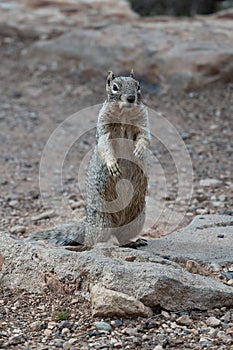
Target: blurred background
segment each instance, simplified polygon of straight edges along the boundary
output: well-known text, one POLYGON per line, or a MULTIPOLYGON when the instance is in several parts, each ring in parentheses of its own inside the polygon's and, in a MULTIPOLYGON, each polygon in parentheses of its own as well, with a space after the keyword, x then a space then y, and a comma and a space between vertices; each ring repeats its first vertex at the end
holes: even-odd
MULTIPOLYGON (((233 1, 201 0, 130 1, 90 0, 0 0, 0 160, 0 228, 21 236, 27 235, 34 231, 67 221, 66 214, 58 213, 47 203, 41 201, 39 183, 39 165, 42 153, 48 139, 57 126, 72 114, 84 108, 103 102, 105 95, 105 80, 108 70, 113 70, 116 75, 127 74, 133 67, 137 78, 141 81, 144 102, 151 108, 162 113, 178 130, 191 156, 194 173, 194 190, 191 202, 186 198, 177 198, 178 178, 176 166, 168 149, 155 137, 150 150, 160 164, 165 174, 167 192, 161 200, 171 212, 176 204, 177 210, 185 216, 181 225, 189 223, 196 214, 232 214, 233 196, 233 139, 232 135, 233 87, 233 1)), ((63 188, 55 194, 52 187, 46 198, 64 198, 75 218, 82 218, 84 214, 85 197, 79 191, 77 184, 77 173, 80 161, 95 143, 95 130, 91 130, 80 138, 72 147, 65 160, 63 171, 63 188)), ((166 215, 161 215, 159 222, 151 229, 150 236, 155 237, 168 232, 166 215)), ((158 174, 157 187, 159 193, 162 182, 158 174)), ((98 117, 93 114, 93 123, 98 117)))
POLYGON ((233 0, 226 1, 222 0, 180 0, 182 1, 174 0, 167 0, 163 1, 155 0, 147 0, 143 1, 139 0, 129 0, 130 3, 133 9, 141 15, 144 16, 165 15, 172 16, 193 16, 197 14, 209 14, 229 8, 233 7, 233 0))

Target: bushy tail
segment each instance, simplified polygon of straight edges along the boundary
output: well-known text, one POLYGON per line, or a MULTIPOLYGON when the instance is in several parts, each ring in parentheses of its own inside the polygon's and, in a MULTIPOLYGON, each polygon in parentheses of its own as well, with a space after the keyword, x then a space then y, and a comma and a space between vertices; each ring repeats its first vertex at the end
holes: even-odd
POLYGON ((75 222, 68 224, 64 224, 56 226, 56 227, 40 231, 34 233, 27 238, 30 240, 37 240, 35 241, 41 240, 45 240, 54 243, 58 245, 67 246, 75 246, 79 245, 84 244, 85 238, 85 225, 86 227, 85 221, 81 221, 79 222, 75 222))

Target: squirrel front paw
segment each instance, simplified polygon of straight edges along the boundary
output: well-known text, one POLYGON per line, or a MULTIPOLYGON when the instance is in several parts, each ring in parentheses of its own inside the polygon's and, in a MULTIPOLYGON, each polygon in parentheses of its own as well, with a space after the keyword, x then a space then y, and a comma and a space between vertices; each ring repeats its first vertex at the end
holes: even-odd
POLYGON ((133 154, 134 152, 134 155, 140 159, 142 158, 144 153, 146 149, 145 145, 141 144, 142 143, 137 143, 136 145, 133 154))
POLYGON ((112 160, 111 162, 107 163, 107 168, 109 172, 112 176, 117 177, 121 176, 121 171, 117 162, 118 161, 112 160))

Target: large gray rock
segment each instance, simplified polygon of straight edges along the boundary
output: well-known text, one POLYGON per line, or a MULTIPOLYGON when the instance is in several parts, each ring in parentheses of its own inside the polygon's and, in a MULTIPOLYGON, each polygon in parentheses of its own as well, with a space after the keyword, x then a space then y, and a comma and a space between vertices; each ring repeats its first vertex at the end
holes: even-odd
POLYGON ((54 0, 50 1, 36 0, 22 0, 9 2, 4 0, 0 4, 0 36, 17 36, 26 41, 32 40, 37 42, 23 52, 23 63, 33 69, 37 64, 44 63, 48 66, 63 68, 68 66, 68 60, 76 62, 76 73, 87 78, 95 76, 104 76, 110 68, 120 73, 127 72, 133 67, 143 81, 156 84, 163 82, 166 87, 170 86, 177 90, 201 86, 221 80, 226 81, 232 81, 233 73, 233 48, 232 43, 233 37, 231 11, 217 15, 182 19, 153 17, 149 18, 141 18, 129 8, 129 3, 125 0, 111 2, 107 0, 92 1, 88 0, 81 0, 77 2, 70 0, 54 0), (34 63, 30 64, 33 58, 34 63))
POLYGON ((179 90, 208 84, 220 80, 232 80, 233 72, 233 49, 232 44, 233 36, 231 20, 223 20, 203 17, 194 20, 188 19, 178 21, 173 19, 164 22, 157 18, 145 21, 141 19, 134 24, 128 22, 107 26, 99 30, 91 28, 86 29, 82 28, 69 31, 60 36, 50 40, 37 42, 29 52, 29 57, 35 60, 47 62, 52 60, 61 64, 68 59, 75 59, 77 63, 77 69, 80 74, 88 77, 105 75, 109 68, 117 72, 124 72, 133 67, 142 80, 156 84, 163 82, 179 90))
POLYGON ((96 1, 84 0, 75 1, 69 0, 53 0, 49 1, 43 0, 22 0, 12 1, 2 0, 0 3, 0 36, 17 36, 23 39, 30 39, 35 40, 39 38, 50 38, 58 36, 74 27, 97 27, 116 22, 135 20, 139 16, 131 10, 126 0, 120 0, 113 2, 106 0, 100 0, 96 1))
POLYGON ((213 263, 220 263, 224 264, 233 262, 233 217, 226 215, 199 215, 186 227, 183 228, 166 236, 163 236, 149 243, 151 244, 145 249, 152 253, 156 252, 157 254, 169 256, 171 259, 183 261, 187 261, 188 259, 192 259, 203 262, 208 264, 213 263))
MULTIPOLYGON (((0 282, 2 286, 13 288, 21 288, 33 291, 41 291, 49 289, 53 291, 63 291, 70 282, 80 285, 84 291, 92 291, 93 314, 106 315, 106 308, 105 301, 110 299, 115 308, 110 309, 111 314, 121 315, 122 311, 119 300, 127 299, 127 307, 123 310, 130 310, 130 302, 133 308, 127 314, 150 314, 148 307, 152 309, 159 305, 168 310, 179 311, 197 308, 202 310, 215 307, 228 306, 233 306, 233 288, 219 282, 212 278, 190 273, 186 270, 181 268, 178 264, 158 256, 155 246, 151 249, 151 244, 156 244, 157 240, 153 243, 149 242, 149 247, 144 250, 132 250, 128 248, 119 248, 103 244, 97 245, 93 250, 76 253, 50 244, 22 241, 15 239, 5 232, 0 234, 0 259, 2 263, 2 269, 0 275, 0 282), (106 291, 105 298, 99 298, 99 289, 106 291)), ((196 251, 202 245, 201 241, 195 247, 196 251)))

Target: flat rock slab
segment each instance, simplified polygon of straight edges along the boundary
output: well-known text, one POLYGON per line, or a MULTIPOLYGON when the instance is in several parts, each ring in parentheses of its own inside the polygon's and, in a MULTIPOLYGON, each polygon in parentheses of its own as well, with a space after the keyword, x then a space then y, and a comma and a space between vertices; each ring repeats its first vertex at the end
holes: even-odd
MULTIPOLYGON (((48 243, 30 242, 15 239, 7 233, 1 232, 0 237, 0 284, 5 287, 26 289, 30 291, 39 292, 45 291, 50 292, 66 292, 71 282, 78 289, 85 292, 91 292, 91 302, 94 315, 106 316, 106 302, 109 306, 109 315, 122 315, 123 310, 126 315, 139 315, 143 316, 151 314, 152 310, 159 306, 168 310, 177 311, 195 309, 205 310, 210 308, 226 306, 233 306, 233 288, 217 281, 213 278, 191 273, 184 269, 176 262, 157 256, 156 245, 157 240, 144 250, 135 250, 100 244, 90 251, 74 252, 48 243), (122 300, 125 300, 125 307, 122 309, 122 300)), ((195 233, 194 224, 203 220, 199 218, 185 229, 192 231, 191 238, 195 233)), ((184 235, 182 229, 177 233, 178 237, 184 235)), ((210 220, 206 220, 206 225, 210 225, 214 220, 210 220)), ((224 226, 230 218, 224 217, 224 226)))
POLYGON ((159 254, 161 256, 167 256, 174 260, 178 259, 184 261, 191 259, 208 263, 233 263, 233 217, 226 215, 201 215, 194 218, 194 220, 186 227, 172 233, 166 236, 163 236, 153 241, 145 248, 146 251, 159 254))

